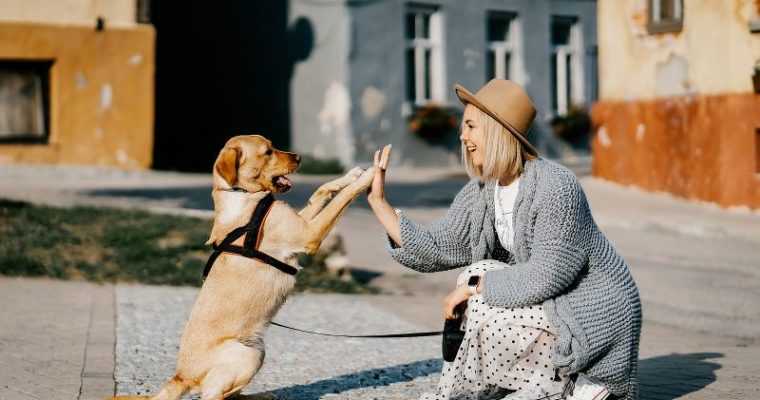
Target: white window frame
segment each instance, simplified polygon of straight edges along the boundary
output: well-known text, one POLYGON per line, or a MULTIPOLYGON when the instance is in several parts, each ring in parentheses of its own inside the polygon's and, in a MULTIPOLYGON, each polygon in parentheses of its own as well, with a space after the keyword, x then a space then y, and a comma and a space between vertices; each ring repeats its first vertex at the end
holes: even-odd
POLYGON ((648 29, 650 33, 659 33, 679 31, 682 29, 683 13, 683 0, 649 0, 649 6, 650 8, 648 29), (662 19, 662 3, 666 1, 672 3, 674 13, 674 17, 670 19, 662 19))
MULTIPOLYGON (((552 45, 552 54, 555 58, 556 72, 556 91, 551 95, 556 97, 557 108, 553 111, 555 115, 566 115, 572 105, 581 104, 585 103, 584 89, 583 64, 583 46, 581 25, 578 18, 573 17, 575 21, 570 28, 570 33, 569 44, 563 45, 552 45), (569 55, 571 71, 568 73, 565 60, 569 55), (567 91, 567 80, 570 79, 570 92, 569 97, 567 91), (567 98, 570 98, 570 104, 568 104, 567 98)), ((558 16, 561 19, 566 17, 558 16)))
POLYGON ((411 6, 406 9, 405 17, 410 14, 415 14, 415 37, 411 39, 406 39, 406 49, 414 49, 414 68, 415 81, 413 105, 420 106, 433 102, 445 103, 445 97, 444 89, 445 83, 445 76, 443 48, 443 16, 441 11, 434 7, 411 6), (425 88, 425 50, 430 50, 430 98, 426 97, 425 88), (424 38, 421 32, 423 25, 424 16, 429 16, 429 38, 424 38))
POLYGON ((495 76, 487 76, 486 81, 493 78, 513 80, 521 85, 526 85, 523 59, 522 38, 522 22, 516 13, 506 11, 489 11, 487 22, 491 20, 492 14, 503 14, 508 20, 508 40, 489 40, 486 36, 487 44, 487 50, 494 52, 494 58, 495 64, 493 68, 495 76), (506 54, 510 54, 510 65, 509 65, 510 77, 506 73, 506 64, 504 60, 506 54))
POLYGON ((0 86, 0 144, 11 143, 48 143, 50 135, 50 117, 51 113, 50 98, 50 71, 53 64, 53 60, 32 60, 14 61, 0 60, 0 71, 3 76, 3 84, 7 83, 4 79, 11 79, 15 84, 10 87, 0 86), (18 84, 31 85, 32 96, 22 96, 18 84))

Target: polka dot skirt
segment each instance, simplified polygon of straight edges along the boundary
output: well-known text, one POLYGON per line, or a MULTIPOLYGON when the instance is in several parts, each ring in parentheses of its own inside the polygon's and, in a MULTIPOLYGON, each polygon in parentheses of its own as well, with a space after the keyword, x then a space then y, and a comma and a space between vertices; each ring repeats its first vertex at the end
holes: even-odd
MULTIPOLYGON (((442 373, 436 392, 423 394, 419 400, 476 400, 488 399, 529 400, 551 400, 560 399, 567 380, 555 371, 551 361, 551 351, 556 340, 556 333, 549 323, 542 305, 510 309, 488 306, 480 295, 470 296, 463 324, 465 337, 454 361, 444 364, 442 373)), ((504 267, 505 264, 491 260, 483 260, 472 265, 459 275, 458 284, 466 284, 469 276, 504 267)))

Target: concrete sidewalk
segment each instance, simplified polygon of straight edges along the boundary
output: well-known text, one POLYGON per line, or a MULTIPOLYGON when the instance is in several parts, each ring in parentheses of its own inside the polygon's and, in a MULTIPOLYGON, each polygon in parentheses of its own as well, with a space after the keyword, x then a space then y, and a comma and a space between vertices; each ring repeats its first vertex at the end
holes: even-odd
POLYGON ((115 339, 114 286, 79 282, 68 282, 43 279, 0 278, 0 344, 0 399, 99 399, 114 392, 113 373, 115 364, 114 351, 115 339))

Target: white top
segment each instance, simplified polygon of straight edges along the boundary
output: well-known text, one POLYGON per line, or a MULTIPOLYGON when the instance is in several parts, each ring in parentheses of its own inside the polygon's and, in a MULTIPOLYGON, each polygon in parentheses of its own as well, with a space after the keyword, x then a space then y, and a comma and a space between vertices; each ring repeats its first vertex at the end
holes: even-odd
POLYGON ((495 187, 494 193, 495 211, 495 229, 502 247, 508 251, 513 253, 514 245, 514 236, 513 215, 514 207, 519 188, 519 177, 507 186, 500 186, 497 180, 495 187))

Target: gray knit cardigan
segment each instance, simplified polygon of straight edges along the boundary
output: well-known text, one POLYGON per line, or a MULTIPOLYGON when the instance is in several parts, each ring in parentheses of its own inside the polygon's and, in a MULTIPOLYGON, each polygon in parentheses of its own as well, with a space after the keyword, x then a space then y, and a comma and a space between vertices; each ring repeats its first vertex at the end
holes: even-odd
MULTIPOLYGON (((575 175, 559 164, 541 158, 526 162, 514 208, 515 250, 509 258, 512 265, 504 269, 486 272, 484 279, 484 298, 488 305, 511 308, 543 303, 550 322, 560 333, 552 355, 555 367, 565 374, 584 372, 603 381, 609 390, 621 399, 634 400, 638 397, 637 365, 641 322, 641 309, 638 291, 627 266, 595 224, 584 193, 575 175)), ((494 232, 494 186, 473 179, 460 190, 444 217, 425 226, 414 224, 399 211, 402 248, 388 241, 387 246, 392 257, 405 266, 421 272, 437 272, 465 266, 480 260, 492 258, 497 239, 494 232)))

